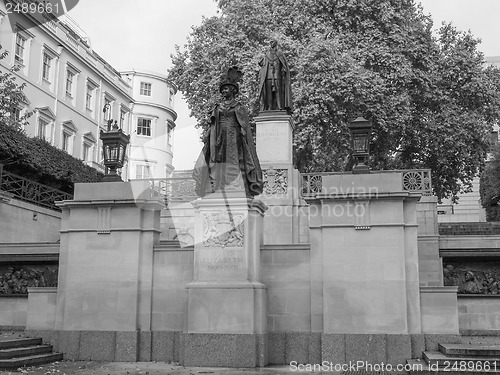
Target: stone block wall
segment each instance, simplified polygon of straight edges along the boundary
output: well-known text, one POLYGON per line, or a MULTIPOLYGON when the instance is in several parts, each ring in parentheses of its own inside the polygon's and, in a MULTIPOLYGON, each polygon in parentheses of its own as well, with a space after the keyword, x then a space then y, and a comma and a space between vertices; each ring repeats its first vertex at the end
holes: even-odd
POLYGON ((268 332, 311 332, 311 302, 310 273, 310 253, 308 245, 266 245, 261 248, 262 282, 267 286, 268 332))
POLYGON ((26 325, 28 304, 28 300, 27 295, 22 295, 18 296, 14 295, 8 295, 8 296, 0 294, 0 328, 8 329, 13 328, 24 328, 26 325))
POLYGON ((0 243, 39 242, 55 242, 59 240, 60 236, 59 232, 61 225, 61 213, 57 211, 51 210, 18 200, 14 198, 8 198, 0 196, 0 243))
POLYGON ((166 245, 160 245, 155 247, 153 254, 153 283, 152 316, 152 330, 159 331, 182 331, 187 305, 187 292, 184 286, 193 280, 193 265, 194 259, 193 247, 177 248, 166 245))
POLYGON ((460 333, 466 335, 477 335, 490 334, 500 335, 500 295, 458 295, 458 316, 460 329, 460 333))

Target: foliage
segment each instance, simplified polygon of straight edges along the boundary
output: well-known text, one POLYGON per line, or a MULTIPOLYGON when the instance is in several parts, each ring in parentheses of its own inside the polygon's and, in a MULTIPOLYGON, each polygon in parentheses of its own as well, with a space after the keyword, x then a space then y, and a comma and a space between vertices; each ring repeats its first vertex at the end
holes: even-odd
POLYGON ((294 101, 294 162, 301 172, 341 170, 346 166, 351 147, 348 123, 360 114, 370 118, 373 124, 371 167, 375 169, 414 168, 432 168, 434 191, 440 199, 470 188, 472 179, 482 167, 492 123, 500 118, 500 71, 494 68, 483 68, 484 58, 477 48, 479 41, 469 33, 460 32, 450 25, 442 25, 435 38, 432 33, 432 22, 412 0, 218 0, 219 16, 204 19, 199 27, 194 27, 184 49, 177 48, 169 75, 184 95, 192 114, 198 119, 198 126, 205 126, 209 110, 218 99, 218 79, 223 70, 233 64, 238 64, 244 73, 245 83, 241 90, 241 100, 249 106, 254 117, 258 114, 258 61, 268 47, 270 39, 277 39, 290 63, 294 101))
POLYGON ((75 158, 64 151, 57 148, 40 138, 30 138, 21 131, 7 124, 0 121, 0 163, 4 165, 4 169, 22 176, 70 193, 72 193, 74 183, 81 182, 97 182, 103 177, 102 173, 82 163, 82 161, 75 158))
MULTIPOLYGON (((20 129, 26 123, 27 119, 33 113, 27 112, 25 113, 17 119, 14 116, 14 109, 18 108, 20 103, 24 102, 26 99, 23 90, 27 83, 17 84, 15 77, 14 72, 20 70, 19 66, 16 65, 9 70, 4 72, 0 72, 0 118, 3 122, 20 129)), ((8 51, 1 52, 2 46, 0 46, 0 61, 8 56, 8 51)))
POLYGON ((492 159, 488 162, 486 167, 483 171, 480 178, 480 192, 482 205, 486 211, 487 221, 500 221, 500 144, 493 149, 492 159))

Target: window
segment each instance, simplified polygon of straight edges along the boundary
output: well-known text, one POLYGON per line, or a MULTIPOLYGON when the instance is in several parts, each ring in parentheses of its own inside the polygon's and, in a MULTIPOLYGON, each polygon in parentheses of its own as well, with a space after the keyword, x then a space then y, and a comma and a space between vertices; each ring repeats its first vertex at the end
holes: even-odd
POLYGON ((150 119, 140 118, 138 120, 137 129, 137 133, 138 135, 151 136, 151 121, 150 119))
POLYGON ((92 110, 93 96, 93 89, 91 86, 87 85, 86 100, 86 109, 91 110, 92 110))
POLYGON ((48 54, 44 52, 43 55, 42 77, 42 78, 48 81, 50 81, 51 77, 49 76, 51 76, 50 71, 51 73, 51 65, 52 59, 48 54))
POLYGON ((71 137, 72 136, 65 132, 63 132, 62 137, 62 149, 67 152, 69 153, 69 149, 71 137))
POLYGON ((23 36, 18 33, 16 36, 15 57, 15 61, 21 64, 24 64, 25 52, 26 43, 27 39, 23 36))
POLYGON ((152 85, 151 83, 141 82, 140 87, 140 95, 149 96, 151 96, 151 91, 152 85))
POLYGON ((121 112, 120 110, 120 120, 119 124, 121 129, 124 129, 125 122, 126 112, 122 110, 121 112))
POLYGON ((89 161, 90 150, 91 146, 89 144, 85 143, 83 145, 83 149, 82 154, 84 162, 85 161, 89 161))
POLYGON ((167 130, 167 140, 168 144, 171 144, 171 140, 172 130, 168 125, 167 130))
POLYGON ((105 96, 104 99, 104 107, 105 111, 103 114, 103 118, 106 122, 114 117, 112 117, 113 109, 113 99, 107 96, 105 96))
POLYGON ((173 108, 174 102, 174 92, 173 90, 169 90, 169 107, 173 108))
POLYGON ((81 72, 77 68, 68 62, 66 66, 66 75, 65 88, 66 98, 70 98, 72 105, 75 106, 76 104, 76 94, 77 90, 78 74, 81 72))
POLYGON ((20 120, 21 116, 21 109, 18 107, 13 107, 11 111, 11 120, 16 121, 16 122, 20 120))
POLYGON ((66 95, 72 97, 73 91, 73 83, 75 75, 74 73, 68 70, 67 69, 66 82, 66 95))
POLYGON ((62 123, 61 144, 61 149, 65 151, 70 154, 74 153, 73 152, 73 147, 75 136, 77 132, 77 129, 73 122, 74 121, 69 120, 62 123))
POLYGON ((37 126, 36 135, 41 138, 52 144, 53 144, 54 134, 54 125, 55 115, 49 107, 39 107, 35 109, 36 117, 36 122, 37 126))
POLYGON ((93 162, 94 160, 94 147, 96 143, 96 139, 92 133, 90 132, 87 133, 83 135, 82 154, 82 160, 86 162, 93 162))
POLYGON ((87 78, 86 83, 85 104, 85 109, 90 112, 90 116, 95 119, 95 115, 93 112, 96 107, 96 90, 98 86, 96 83, 89 78, 87 78))
POLYGON ((150 166, 148 165, 136 165, 136 179, 145 179, 150 178, 151 173, 150 172, 150 166))
POLYGON ((50 134, 49 133, 49 122, 44 119, 40 118, 38 121, 38 137, 39 137, 45 140, 49 141, 50 134))

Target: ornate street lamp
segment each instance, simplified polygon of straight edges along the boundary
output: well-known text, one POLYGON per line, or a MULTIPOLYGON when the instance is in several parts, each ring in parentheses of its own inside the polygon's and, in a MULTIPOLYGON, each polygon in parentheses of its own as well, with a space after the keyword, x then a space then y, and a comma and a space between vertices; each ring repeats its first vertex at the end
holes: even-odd
MULTIPOLYGON (((116 170, 123 167, 127 146, 129 143, 130 136, 123 133, 122 129, 118 127, 117 121, 114 121, 114 125, 112 119, 107 120, 107 130, 105 133, 102 129, 99 136, 103 143, 104 165, 108 170, 102 180, 104 182, 109 182, 122 181, 121 177, 117 174, 116 170)), ((106 104, 103 109, 104 114, 107 108, 109 109, 111 105, 106 104)))
POLYGON ((352 155, 355 160, 355 164, 352 170, 353 174, 370 173, 370 168, 365 163, 370 155, 370 142, 372 123, 362 117, 358 117, 348 125, 351 134, 352 150, 352 155))

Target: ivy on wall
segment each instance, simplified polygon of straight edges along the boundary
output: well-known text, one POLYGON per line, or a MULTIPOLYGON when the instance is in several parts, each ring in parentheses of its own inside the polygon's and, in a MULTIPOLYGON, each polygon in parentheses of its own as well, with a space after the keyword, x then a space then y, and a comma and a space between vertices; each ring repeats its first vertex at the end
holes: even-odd
POLYGON ((28 136, 22 131, 17 129, 0 120, 0 163, 4 165, 4 169, 8 171, 69 193, 73 193, 74 183, 87 182, 97 182, 102 179, 103 174, 95 169, 86 165, 80 160, 75 158, 64 151, 57 148, 41 138, 28 136))

